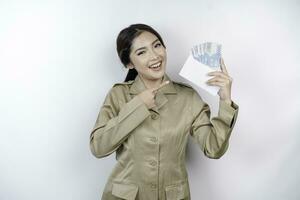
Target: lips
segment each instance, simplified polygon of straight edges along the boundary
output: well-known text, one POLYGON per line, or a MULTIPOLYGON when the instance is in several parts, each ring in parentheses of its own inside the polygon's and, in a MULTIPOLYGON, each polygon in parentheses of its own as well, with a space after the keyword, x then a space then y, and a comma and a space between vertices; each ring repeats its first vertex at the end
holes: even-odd
POLYGON ((161 67, 162 61, 161 61, 159 62, 158 62, 154 64, 153 64, 150 66, 148 67, 152 69, 157 69, 161 67))

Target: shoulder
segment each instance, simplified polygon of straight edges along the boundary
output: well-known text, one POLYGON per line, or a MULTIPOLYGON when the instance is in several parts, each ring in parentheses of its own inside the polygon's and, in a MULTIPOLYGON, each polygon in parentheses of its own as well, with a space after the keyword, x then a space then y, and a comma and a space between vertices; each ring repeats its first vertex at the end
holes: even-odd
POLYGON ((186 83, 180 82, 175 82, 173 81, 174 86, 178 92, 183 93, 188 93, 190 94, 194 92, 194 88, 190 85, 186 83))
POLYGON ((114 101, 118 101, 126 99, 126 97, 133 82, 134 81, 129 81, 125 82, 120 82, 114 83, 112 87, 110 89, 107 95, 110 98, 116 100, 114 101))
POLYGON ((180 87, 188 88, 192 89, 192 86, 186 83, 181 82, 177 82, 173 81, 174 84, 180 87))
POLYGON ((130 80, 130 81, 123 82, 119 82, 114 84, 113 87, 122 87, 133 84, 134 80, 130 80))
POLYGON ((115 93, 124 92, 128 90, 130 88, 134 81, 132 79, 131 81, 123 82, 114 83, 111 89, 111 92, 115 93))
POLYGON ((203 101, 202 98, 198 92, 190 85, 186 83, 179 82, 175 82, 176 88, 178 92, 179 90, 179 93, 184 95, 186 97, 190 99, 193 99, 193 101, 201 101, 201 102, 203 101))
POLYGON ((113 105, 117 108, 120 103, 120 102, 124 102, 126 101, 126 97, 129 90, 130 86, 131 85, 133 81, 130 81, 126 82, 122 82, 114 83, 106 95, 104 103, 113 105))

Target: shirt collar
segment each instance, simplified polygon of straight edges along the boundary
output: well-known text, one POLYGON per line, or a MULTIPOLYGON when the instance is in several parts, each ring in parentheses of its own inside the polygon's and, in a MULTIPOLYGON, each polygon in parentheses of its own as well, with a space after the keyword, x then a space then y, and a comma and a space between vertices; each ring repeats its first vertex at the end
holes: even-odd
MULTIPOLYGON (((138 94, 143 91, 147 89, 144 83, 140 77, 141 76, 137 75, 132 85, 131 86, 130 90, 130 94, 138 94)), ((170 81, 169 84, 165 85, 165 86, 158 90, 159 91, 164 94, 177 94, 177 92, 174 86, 173 81, 169 78, 167 74, 164 74, 163 81, 161 82, 170 81)))

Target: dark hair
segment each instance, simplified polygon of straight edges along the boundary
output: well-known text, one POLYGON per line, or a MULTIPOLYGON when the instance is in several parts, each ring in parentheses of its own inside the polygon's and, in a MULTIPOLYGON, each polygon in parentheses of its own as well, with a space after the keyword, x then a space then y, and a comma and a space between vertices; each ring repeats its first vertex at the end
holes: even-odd
MULTIPOLYGON (((133 40, 143 32, 147 31, 153 34, 158 38, 162 45, 166 48, 162 39, 158 32, 156 32, 153 28, 148 25, 144 24, 133 24, 128 27, 121 30, 117 38, 116 42, 118 55, 121 61, 126 68, 129 63, 130 63, 130 57, 129 57, 133 40)), ((133 69, 129 69, 128 73, 125 79, 125 82, 130 80, 134 80, 138 73, 133 67, 133 69)))

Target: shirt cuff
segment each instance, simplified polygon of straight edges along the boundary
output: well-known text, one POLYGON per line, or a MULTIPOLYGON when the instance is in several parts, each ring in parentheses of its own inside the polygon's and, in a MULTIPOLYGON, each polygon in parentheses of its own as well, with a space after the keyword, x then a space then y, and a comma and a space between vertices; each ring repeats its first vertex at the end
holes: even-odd
POLYGON ((234 102, 232 101, 231 105, 227 103, 223 100, 220 100, 219 103, 219 117, 224 120, 225 123, 230 127, 231 127, 234 117, 238 111, 238 105, 234 102))

